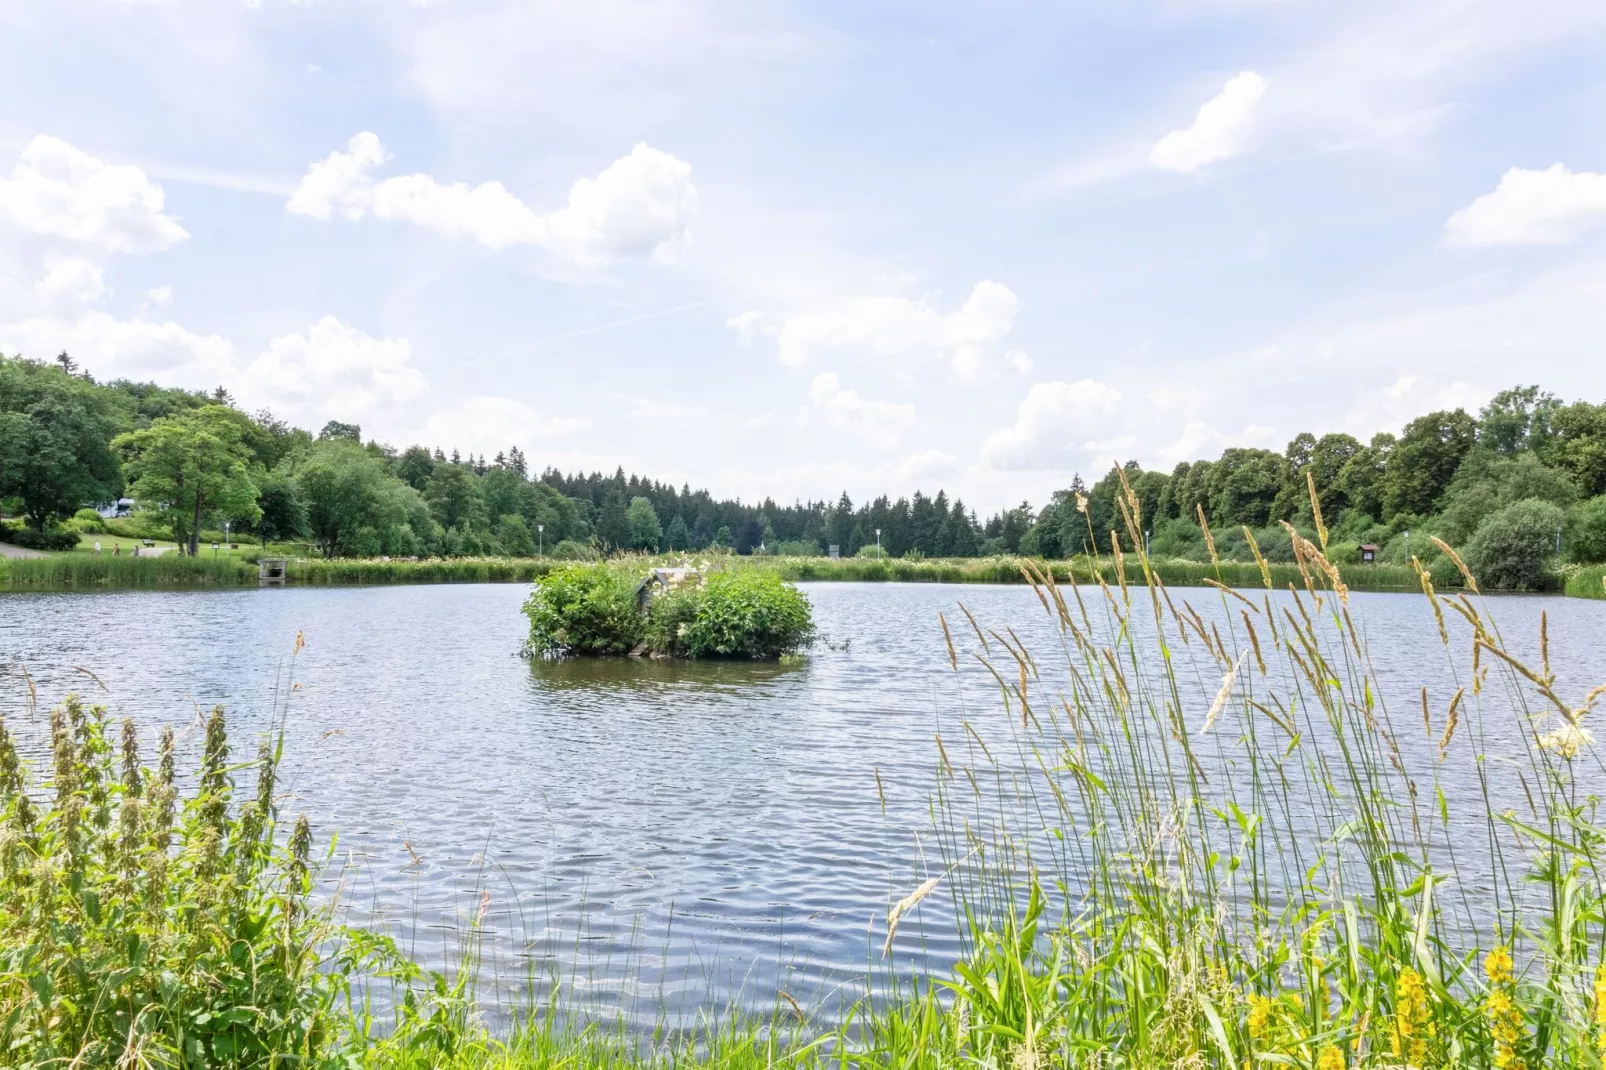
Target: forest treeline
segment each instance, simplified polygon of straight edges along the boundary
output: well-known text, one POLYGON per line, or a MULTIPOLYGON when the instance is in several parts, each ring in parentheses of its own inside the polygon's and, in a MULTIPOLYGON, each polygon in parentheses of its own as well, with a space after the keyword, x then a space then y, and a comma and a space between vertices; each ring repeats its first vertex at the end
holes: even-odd
MULTIPOLYGON (((489 459, 433 444, 397 448, 364 438, 358 426, 332 421, 314 434, 263 412, 246 414, 221 389, 209 394, 121 380, 99 384, 64 354, 52 362, 0 357, 0 509, 26 522, 10 539, 47 544, 52 532, 95 523, 83 507, 131 495, 143 521, 193 548, 224 522, 269 541, 305 540, 328 556, 588 555, 600 550, 699 550, 721 546, 739 553, 820 554, 834 544, 843 556, 876 552, 891 556, 964 557, 1014 553, 1058 557, 1111 550, 1121 473, 1112 468, 1089 485, 1079 476, 1038 508, 1027 502, 983 518, 944 491, 854 503, 845 492, 836 501, 744 502, 635 475, 534 471, 516 446, 489 459)), ((1297 435, 1283 451, 1235 447, 1164 473, 1127 464, 1124 474, 1142 504, 1145 538, 1155 556, 1207 560, 1205 519, 1220 557, 1246 559, 1251 537, 1272 561, 1292 557, 1286 524, 1312 529, 1312 485, 1341 559, 1360 560, 1360 547, 1375 545, 1380 561, 1433 560, 1440 552, 1430 536, 1482 556, 1483 563, 1522 572, 1501 585, 1526 586, 1561 560, 1606 561, 1606 403, 1565 402, 1531 385, 1503 391, 1476 415, 1461 410, 1432 412, 1364 443, 1348 434, 1297 435)))

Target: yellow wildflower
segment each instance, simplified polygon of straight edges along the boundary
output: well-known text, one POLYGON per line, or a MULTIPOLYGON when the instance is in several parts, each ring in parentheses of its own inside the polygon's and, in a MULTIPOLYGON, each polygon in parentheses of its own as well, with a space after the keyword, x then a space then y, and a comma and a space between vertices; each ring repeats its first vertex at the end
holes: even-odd
POLYGON ((1491 985, 1510 985, 1513 980, 1513 958, 1508 948, 1496 947, 1486 955, 1484 965, 1486 975, 1491 985))
POLYGON ((1415 1067, 1426 1063, 1427 1039, 1431 1034, 1431 1009, 1429 1005, 1427 988, 1421 976, 1413 969, 1407 967, 1401 971, 1396 983, 1395 1000, 1395 1030, 1394 1043, 1395 1055, 1404 1058, 1415 1067))
POLYGON ((1517 1054, 1516 1047, 1522 1036, 1522 1014, 1503 986, 1491 992, 1486 1001, 1485 1012, 1488 1019, 1491 1033, 1495 1041, 1494 1066, 1500 1070, 1523 1070, 1524 1064, 1517 1054))
POLYGON ((1598 1055, 1606 1064, 1606 964, 1598 969, 1595 981, 1595 1020, 1597 1032, 1596 1046, 1598 1055))
POLYGON ((1606 965, 1603 965, 1597 972, 1594 991, 1595 997, 1595 1021, 1598 1026, 1606 1026, 1606 965))
POLYGON ((1345 1060, 1340 1048, 1334 1045, 1328 1045, 1321 1049, 1315 1064, 1315 1070, 1345 1070, 1345 1060))
POLYGON ((1256 1040, 1263 1039, 1269 1026, 1275 1003, 1269 998, 1256 994, 1251 994, 1249 998, 1250 1007, 1247 1020, 1247 1027, 1252 1038, 1256 1040))

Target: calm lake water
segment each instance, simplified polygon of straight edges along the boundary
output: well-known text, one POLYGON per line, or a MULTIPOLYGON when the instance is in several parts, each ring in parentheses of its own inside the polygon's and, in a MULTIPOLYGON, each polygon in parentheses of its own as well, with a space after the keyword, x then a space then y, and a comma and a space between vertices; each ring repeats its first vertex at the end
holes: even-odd
MULTIPOLYGON (((825 640, 801 666, 608 660, 534 663, 521 658, 523 586, 499 585, 0 595, 0 662, 24 665, 39 688, 41 709, 30 717, 20 674, 0 677, 9 726, 37 749, 48 704, 75 689, 150 728, 162 722, 193 727, 198 707, 226 706, 238 755, 270 724, 298 630, 308 643, 292 667, 283 809, 310 815, 323 845, 338 833, 338 866, 329 883, 357 922, 386 925, 424 963, 439 964, 460 953, 462 929, 487 894, 486 992, 493 1004, 517 1002, 530 975, 560 974, 583 998, 645 1020, 693 1005, 734 1001, 767 1010, 778 987, 827 1014, 837 992, 855 996, 879 955, 887 907, 925 877, 934 858, 927 803, 937 758, 932 736, 962 737, 964 717, 985 737, 1007 738, 1009 724, 992 677, 973 660, 952 672, 937 617, 963 601, 986 627, 1012 627, 1047 665, 1059 639, 1032 591, 1026 587, 805 584, 825 640)), ((1429 685, 1440 708, 1453 688, 1428 604, 1419 596, 1354 594, 1351 607, 1367 633, 1387 698, 1420 726, 1418 688, 1429 685)), ((1535 651, 1540 611, 1549 613, 1552 660, 1565 695, 1606 680, 1606 603, 1535 596, 1495 600, 1494 609, 1514 649, 1535 651)), ((895 964, 947 967, 959 949, 951 914, 934 896, 900 929, 895 964)), ((1207 617, 1225 612, 1216 593, 1185 593, 1207 617)), ((954 631, 963 658, 976 645, 967 625, 954 631)))

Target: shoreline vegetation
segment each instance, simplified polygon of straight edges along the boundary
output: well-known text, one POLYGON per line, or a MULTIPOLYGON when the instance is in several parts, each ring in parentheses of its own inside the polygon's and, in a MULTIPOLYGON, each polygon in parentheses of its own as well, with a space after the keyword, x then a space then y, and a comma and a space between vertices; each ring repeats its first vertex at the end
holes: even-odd
MULTIPOLYGON (((1136 556, 1052 560, 1011 556, 947 559, 785 557, 716 555, 620 555, 608 560, 614 566, 641 570, 710 561, 721 570, 773 572, 786 582, 874 582, 966 584, 1025 584, 1029 569, 1063 583, 1120 585, 1122 571, 1127 584, 1141 584, 1145 576, 1136 556)), ((225 555, 137 557, 76 553, 0 560, 0 591, 44 591, 250 587, 258 585, 257 557, 274 555, 248 551, 225 555)), ((288 557, 285 582, 292 586, 362 586, 466 583, 532 583, 575 562, 547 557, 434 558, 418 560, 288 557)), ((1239 588, 1262 587, 1268 574, 1277 590, 1302 581, 1298 564, 1257 562, 1150 559, 1149 568, 1160 581, 1171 587, 1225 586, 1239 588)), ((1366 564, 1335 566, 1348 588, 1360 591, 1419 591, 1419 575, 1408 565, 1366 564)), ((1606 565, 1577 569, 1541 590, 1587 598, 1606 598, 1606 565)), ((1458 588, 1463 581, 1448 557, 1440 557, 1442 565, 1432 570, 1433 580, 1444 588, 1458 588)))
MULTIPOLYGON (((207 717, 198 777, 177 776, 172 732, 163 733, 155 767, 143 763, 134 726, 70 698, 50 716, 50 756, 32 770, 0 733, 0 964, 0 1048, 16 1066, 491 1068, 1007 1068, 1011 1070, 1288 1067, 1299 1070, 1598 1069, 1606 1052, 1606 826, 1588 790, 1603 768, 1590 728, 1606 688, 1561 687, 1551 670, 1544 618, 1531 658, 1507 646, 1469 572, 1453 596, 1416 569, 1454 690, 1389 693, 1375 675, 1343 574, 1324 555, 1321 536, 1294 542, 1300 579, 1293 591, 1215 592, 1219 629, 1159 582, 1145 555, 1131 555, 1145 581, 1085 593, 1025 566, 1060 650, 1028 652, 1005 622, 943 616, 950 671, 991 674, 999 694, 987 730, 1007 733, 1009 749, 990 748, 969 722, 933 742, 925 861, 890 893, 875 935, 892 967, 899 961, 899 924, 935 895, 952 901, 963 948, 951 971, 867 985, 839 1025, 821 1025, 782 992, 770 1017, 712 1013, 644 1036, 572 1012, 562 983, 514 1015, 511 1033, 491 1034, 474 1000, 473 956, 489 922, 483 899, 454 970, 434 974, 409 961, 383 932, 344 927, 312 894, 319 855, 307 817, 290 818, 277 782, 283 719, 249 759, 232 753, 221 708, 207 717)), ((1135 527, 1141 506, 1129 496, 1122 509, 1135 527)))
MULTIPOLYGON (((1126 556, 1119 567, 1113 557, 1052 561, 1016 557, 906 560, 892 559, 713 555, 695 559, 735 571, 773 572, 787 582, 880 582, 970 584, 1026 584, 1028 566, 1063 583, 1119 583, 1118 571, 1124 571, 1128 585, 1144 581, 1137 558, 1126 556)), ((0 590, 250 587, 258 584, 257 554, 193 558, 170 555, 143 558, 76 554, 0 561, 0 590)), ((576 563, 555 558, 442 558, 415 560, 291 558, 287 559, 286 581, 291 586, 349 586, 462 583, 530 583, 576 563)), ((1262 586, 1264 575, 1257 563, 1153 560, 1149 566, 1162 582, 1175 587, 1197 587, 1221 583, 1231 587, 1262 586)), ((1339 568, 1347 585, 1354 590, 1419 591, 1419 575, 1407 566, 1357 565, 1339 568)), ((629 555, 608 559, 615 567, 673 567, 688 559, 681 555, 629 555)), ((1299 566, 1268 562, 1266 567, 1277 588, 1300 582, 1299 566)))

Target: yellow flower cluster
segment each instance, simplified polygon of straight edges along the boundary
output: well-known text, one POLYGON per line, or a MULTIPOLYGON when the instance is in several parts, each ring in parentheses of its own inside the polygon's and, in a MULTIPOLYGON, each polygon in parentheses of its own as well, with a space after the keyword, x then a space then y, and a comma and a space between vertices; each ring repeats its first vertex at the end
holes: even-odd
POLYGON ((1249 997, 1249 1010, 1247 1018, 1247 1027, 1251 1037, 1257 1041, 1265 1039, 1268 1033, 1276 1003, 1268 997, 1252 993, 1249 997))
POLYGON ((1327 1045, 1320 1050, 1315 1065, 1315 1070, 1345 1070, 1345 1058, 1340 1048, 1334 1045, 1327 1045))
POLYGON ((1394 1053, 1414 1066, 1422 1067, 1426 1064, 1428 1038, 1431 1034, 1431 1010, 1427 988, 1420 974, 1408 967, 1401 971, 1396 983, 1394 1053))
POLYGON ((1509 949, 1497 946, 1486 955, 1484 965, 1486 975, 1491 985, 1510 985, 1514 978, 1514 963, 1509 949))
POLYGON ((1523 1033, 1522 1014, 1511 995, 1514 979, 1512 957, 1508 948, 1497 947, 1485 956, 1484 969, 1492 988, 1485 1005, 1485 1013, 1495 1045, 1494 1066, 1500 1070, 1524 1070, 1524 1064, 1516 1050, 1523 1033))

